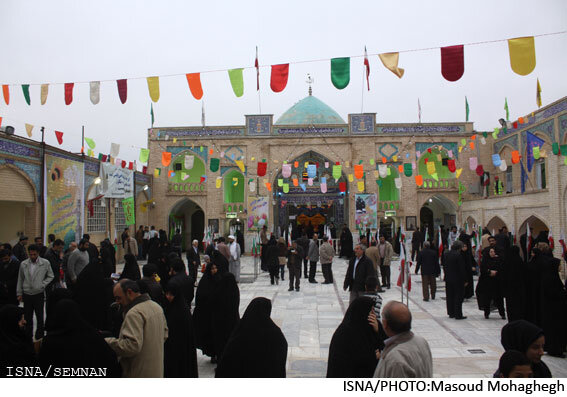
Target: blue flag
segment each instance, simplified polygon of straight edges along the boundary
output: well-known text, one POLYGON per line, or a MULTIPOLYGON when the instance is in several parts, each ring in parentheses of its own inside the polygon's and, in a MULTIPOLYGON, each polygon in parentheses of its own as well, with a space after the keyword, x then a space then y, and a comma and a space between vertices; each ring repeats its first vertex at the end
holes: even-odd
POLYGON ((521 171, 521 192, 522 194, 525 192, 526 188, 527 174, 525 171, 524 166, 522 161, 520 161, 521 171))
POLYGON ((528 172, 531 172, 534 164, 533 148, 537 146, 538 147, 542 147, 544 143, 544 141, 533 134, 529 132, 527 132, 527 149, 526 147, 527 155, 527 166, 528 172))

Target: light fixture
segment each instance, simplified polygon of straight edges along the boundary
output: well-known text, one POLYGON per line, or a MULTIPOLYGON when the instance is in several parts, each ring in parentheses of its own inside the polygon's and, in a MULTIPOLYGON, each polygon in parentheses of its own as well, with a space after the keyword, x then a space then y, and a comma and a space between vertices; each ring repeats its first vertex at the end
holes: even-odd
POLYGON ((96 186, 97 185, 101 183, 101 179, 100 177, 96 177, 93 182, 96 186))
POLYGON ((148 185, 144 185, 143 190, 145 191, 149 189, 149 186, 148 185))
POLYGON ((433 201, 431 197, 429 200, 430 203, 433 201))

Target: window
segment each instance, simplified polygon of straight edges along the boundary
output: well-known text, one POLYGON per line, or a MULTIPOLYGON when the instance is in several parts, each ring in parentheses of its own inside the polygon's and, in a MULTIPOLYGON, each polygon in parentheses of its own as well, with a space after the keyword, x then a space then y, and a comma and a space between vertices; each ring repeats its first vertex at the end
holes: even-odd
POLYGON ((535 163, 535 173, 536 185, 537 189, 546 189, 546 181, 545 166, 545 162, 543 159, 539 160, 535 163))
POLYGON ((115 229, 117 234, 121 234, 124 230, 127 227, 122 204, 122 201, 120 200, 115 199, 115 229))
POLYGON ((102 233, 106 232, 106 207, 104 204, 104 198, 102 199, 92 201, 93 207, 93 214, 92 218, 89 211, 87 211, 87 233, 102 233))
POLYGON ((513 170, 512 172, 513 167, 512 166, 508 166, 506 172, 506 182, 505 186, 506 190, 506 193, 512 193, 513 191, 513 170))

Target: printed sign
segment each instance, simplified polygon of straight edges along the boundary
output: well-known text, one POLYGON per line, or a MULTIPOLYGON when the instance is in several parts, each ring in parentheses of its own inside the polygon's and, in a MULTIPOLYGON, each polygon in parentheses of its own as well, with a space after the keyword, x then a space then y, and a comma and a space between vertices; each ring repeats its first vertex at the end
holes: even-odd
POLYGON ((125 198, 133 196, 134 186, 134 174, 132 170, 122 168, 110 163, 101 163, 100 172, 100 177, 103 182, 99 185, 100 187, 99 194, 104 194, 105 198, 125 198))
POLYGON ((134 198, 130 197, 123 200, 122 203, 125 219, 126 224, 127 226, 134 225, 135 223, 135 211, 134 198))
POLYGON ((377 228, 377 199, 376 194, 355 194, 355 220, 357 229, 364 229, 368 228, 375 229, 377 228))
POLYGON ((264 225, 268 226, 269 206, 269 201, 267 197, 248 197, 248 212, 247 224, 248 230, 260 230, 264 225))

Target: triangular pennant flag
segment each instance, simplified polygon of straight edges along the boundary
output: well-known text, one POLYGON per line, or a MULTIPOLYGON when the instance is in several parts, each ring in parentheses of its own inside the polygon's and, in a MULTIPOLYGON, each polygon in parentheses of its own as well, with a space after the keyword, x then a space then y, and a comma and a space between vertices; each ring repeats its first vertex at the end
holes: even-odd
POLYGON ((365 47, 364 56, 364 60, 363 62, 365 66, 366 76, 367 83, 367 87, 368 91, 370 90, 369 85, 369 81, 370 67, 367 53, 366 46, 365 47))
POLYGON ((145 163, 147 163, 149 159, 149 156, 150 150, 145 148, 141 148, 139 158, 140 162, 145 163))
POLYGON ((63 132, 57 131, 55 131, 56 138, 60 146, 63 142, 63 132))
POLYGON ((306 185, 303 183, 301 183, 300 186, 303 192, 307 191, 306 190, 306 185))
POLYGON ((65 104, 69 105, 72 103, 73 99, 73 95, 74 83, 66 83, 65 82, 64 87, 65 104))
POLYGON ((34 127, 33 125, 29 124, 26 123, 25 126, 26 131, 29 138, 30 137, 31 139, 32 135, 32 131, 34 127))
POLYGON ((287 84, 289 72, 289 64, 281 64, 277 65, 272 65, 271 70, 271 75, 270 86, 273 92, 280 92, 284 90, 287 84))
POLYGON ((149 93, 150 97, 153 102, 157 102, 159 100, 160 96, 159 81, 159 77, 157 76, 153 76, 151 77, 147 77, 147 81, 149 93))
POLYGON ((171 178, 175 176, 176 175, 174 171, 173 170, 169 170, 168 173, 168 178, 171 178))
POLYGON ((212 172, 216 172, 219 170, 220 160, 219 158, 211 158, 210 161, 210 171, 212 172))
POLYGON ((26 102, 28 105, 31 105, 31 102, 29 90, 29 84, 24 84, 20 87, 22 87, 23 94, 26 102))
POLYGON ((94 149, 96 146, 96 144, 94 140, 90 138, 86 137, 84 139, 87 144, 88 145, 90 149, 94 149))
POLYGON ((200 73, 187 73, 186 76, 190 91, 192 95, 196 100, 200 100, 203 96, 203 91, 200 78, 200 73))
POLYGON ((539 78, 537 79, 536 96, 536 103, 539 109, 539 106, 540 108, 542 104, 541 93, 542 92, 541 87, 539 82, 539 78))
POLYGON ((258 162, 257 165, 257 175, 261 177, 266 175, 267 167, 267 162, 258 162))
POLYGON ((93 81, 91 82, 90 83, 90 99, 92 104, 95 105, 99 103, 100 99, 100 82, 98 81, 93 81))
POLYGON ((238 69, 234 69, 228 70, 228 73, 231 84, 233 91, 236 96, 237 97, 241 97, 244 93, 243 70, 242 68, 236 68, 238 69))
MULTIPOLYGON (((449 81, 453 82, 459 80, 462 76, 464 72, 464 45, 455 45, 457 46, 441 47, 441 71, 444 78, 449 81)), ((467 117, 468 120, 468 114, 467 117)))
POLYGON ((7 105, 9 105, 10 99, 9 89, 9 85, 4 85, 2 86, 3 90, 3 97, 6 104, 7 105))
POLYGON ((511 68, 516 73, 523 76, 530 74, 534 69, 536 65, 536 61, 534 37, 530 36, 531 37, 526 37, 510 39, 508 41, 511 68))
POLYGON ((338 89, 344 89, 349 84, 350 78, 350 57, 345 57, 343 58, 335 58, 331 59, 331 80, 333 85, 338 89))
POLYGON ((438 175, 436 172, 432 174, 431 173, 432 178, 437 181, 439 180, 438 175))
POLYGON ((235 162, 236 164, 239 168, 241 172, 245 172, 245 168, 244 164, 242 160, 236 160, 235 162))
POLYGON ((184 160, 184 168, 188 170, 192 169, 194 165, 194 155, 185 155, 184 160))
POLYGON ((393 53, 385 53, 379 54, 379 57, 385 67, 393 73, 400 78, 402 78, 404 74, 404 69, 398 67, 399 55, 398 51, 393 53))
POLYGON ((164 151, 163 153, 162 151, 162 158, 161 162, 164 167, 168 167, 170 165, 171 161, 172 154, 173 153, 164 151))
POLYGON ((87 151, 89 157, 94 157, 94 151, 92 149, 88 149, 88 153, 87 151))
POLYGON ((118 80, 117 81, 117 86, 120 100, 123 105, 127 100, 127 79, 120 79, 118 80))
POLYGON ((40 101, 41 105, 44 105, 46 102, 48 94, 49 84, 43 84, 41 85, 40 94, 40 101))
POLYGON ((462 168, 460 168, 456 170, 456 178, 459 178, 462 172, 462 168))

